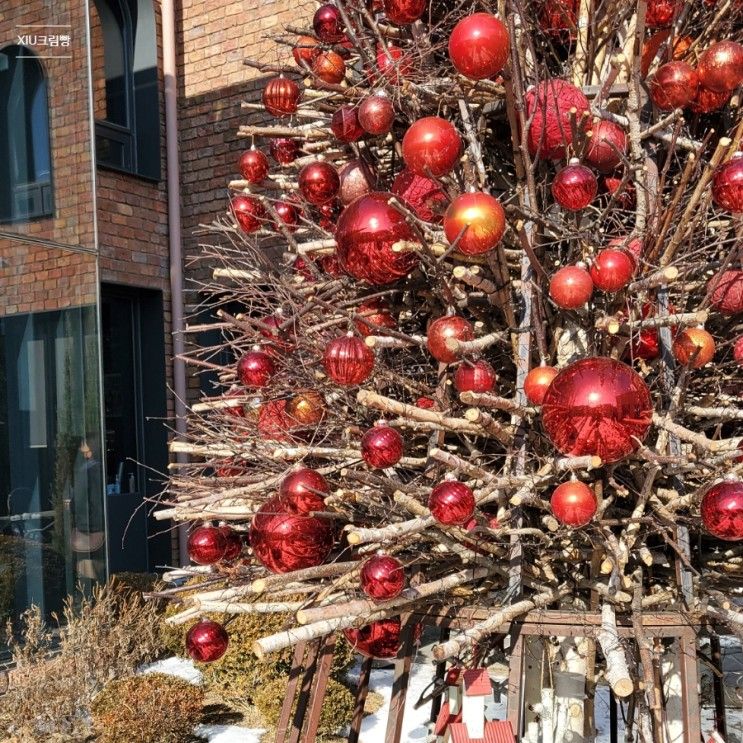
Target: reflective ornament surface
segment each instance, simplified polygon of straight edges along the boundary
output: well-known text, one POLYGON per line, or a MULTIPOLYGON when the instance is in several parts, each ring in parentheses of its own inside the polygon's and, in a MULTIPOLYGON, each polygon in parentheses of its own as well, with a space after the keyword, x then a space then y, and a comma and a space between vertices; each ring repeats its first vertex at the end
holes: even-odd
POLYGON ((338 384, 345 385, 357 385, 365 381, 372 373, 374 366, 374 355, 371 349, 359 337, 349 334, 334 339, 327 344, 323 357, 323 365, 329 377, 338 384))
POLYGON ((231 208, 238 224, 243 231, 247 233, 252 233, 258 231, 261 227, 266 218, 265 208, 261 202, 255 198, 243 195, 236 195, 231 200, 231 208))
POLYGON ((279 163, 285 165, 291 164, 299 156, 299 146, 296 140, 284 137, 274 138, 269 141, 269 151, 272 157, 279 163))
POLYGON ((428 5, 428 0, 384 0, 383 5, 383 9, 386 17, 390 22, 400 25, 405 25, 410 24, 421 18, 428 5))
POLYGON ((680 61, 673 61, 662 65, 648 82, 648 90, 653 101, 658 108, 664 111, 670 111, 676 108, 684 108, 692 103, 697 95, 699 84, 699 78, 696 71, 687 63, 680 61))
POLYGON ((731 92, 743 82, 743 45, 733 41, 726 40, 715 43, 703 52, 697 64, 697 72, 700 84, 705 88, 714 92, 721 93, 731 92))
POLYGON ((683 6, 682 0, 648 0, 645 21, 647 27, 652 29, 669 27, 672 23, 675 17, 681 10, 683 6))
POLYGON ((250 351, 242 356, 239 360, 237 366, 237 375, 240 382, 247 388, 258 388, 266 386, 269 382, 275 371, 275 364, 272 358, 267 354, 261 351, 250 351))
POLYGON ((305 63, 309 68, 321 50, 319 47, 319 42, 312 36, 303 35, 298 37, 297 41, 293 48, 292 52, 295 62, 303 70, 305 63))
POLYGON ((711 334, 704 329, 691 327, 679 331, 674 340, 672 348, 674 357, 682 365, 690 364, 693 369, 700 368, 713 359, 715 352, 715 341, 711 334))
POLYGON ((565 309, 576 309, 582 307, 591 298, 593 291, 593 282, 589 273, 585 269, 578 266, 566 266, 555 273, 550 280, 549 289, 549 295, 558 307, 565 309))
POLYGON ((261 183, 267 177, 269 170, 269 163, 267 158, 264 153, 256 149, 251 149, 244 152, 241 156, 238 164, 239 170, 244 179, 253 184, 261 183))
POLYGON ((454 376, 454 386, 459 393, 469 391, 479 393, 492 392, 495 388, 497 378, 495 370, 487 361, 481 359, 473 363, 464 362, 458 366, 454 376))
POLYGON ((597 510, 597 501, 594 491, 587 485, 577 480, 562 483, 553 491, 550 501, 551 508, 554 516, 560 523, 574 527, 583 527, 591 521, 597 510))
POLYGON ((417 175, 411 170, 405 169, 396 176, 391 189, 391 193, 401 198, 404 204, 414 212, 418 218, 424 221, 438 224, 442 222, 449 200, 439 184, 435 180, 422 176, 417 175))
POLYGON ((743 153, 737 153, 731 159, 717 167, 714 172, 712 182, 712 194, 714 202, 717 206, 734 213, 743 212, 743 153))
POLYGON ((557 368, 550 366, 543 365, 534 368, 529 371, 524 381, 524 393, 531 404, 538 406, 542 404, 548 388, 553 380, 559 372, 557 368))
POLYGON ((396 465, 403 456, 404 448, 404 442, 400 433, 394 428, 380 424, 366 431, 361 440, 361 452, 364 462, 370 467, 376 469, 384 469, 396 465))
POLYGON ((316 161, 307 164, 300 170, 298 179, 300 192, 307 201, 316 206, 326 204, 336 196, 340 188, 340 179, 337 171, 330 163, 323 161, 316 161))
POLYGON ((202 526, 193 530, 189 535, 187 545, 188 555, 192 562, 201 565, 212 565, 222 560, 227 549, 227 541, 224 535, 219 528, 208 526, 202 526))
POLYGON ((441 363, 452 363, 459 358, 459 354, 449 350, 446 344, 447 339, 455 339, 461 341, 471 341, 474 337, 473 325, 468 320, 455 315, 439 317, 430 323, 427 333, 427 347, 432 356, 441 363))
MULTIPOLYGON (((401 622, 399 617, 375 621, 360 628, 352 628, 344 629, 343 633, 346 639, 355 651, 366 657, 383 659, 394 658, 397 654, 401 644, 401 622)), ((418 624, 415 631, 415 640, 419 639, 422 627, 418 624)))
POLYGON ((346 72, 346 64, 342 57, 337 53, 333 51, 326 51, 320 53, 313 62, 312 71, 321 81, 331 85, 338 85, 344 80, 346 72))
POLYGON ((279 488, 279 495, 282 506, 288 511, 292 513, 305 515, 313 511, 324 511, 324 504, 323 497, 330 493, 330 486, 322 474, 310 468, 301 468, 289 474, 283 479, 279 488))
POLYGON ((262 100, 264 106, 268 112, 277 117, 283 117, 288 116, 296 112, 301 93, 299 86, 292 80, 282 77, 277 77, 268 81, 263 91, 262 100))
POLYGON ((473 80, 480 80, 492 77, 501 71, 508 61, 509 49, 509 34, 505 25, 497 18, 489 13, 479 12, 465 17, 457 23, 450 35, 448 47, 450 59, 459 73, 473 80))
POLYGON ((345 143, 357 141, 365 134, 364 129, 361 127, 358 116, 358 108, 348 105, 344 105, 336 110, 331 119, 331 130, 338 140, 345 143))
POLYGON ((595 197, 598 189, 598 183, 595 175, 590 169, 582 165, 576 160, 571 160, 569 164, 557 172, 551 186, 551 192, 556 202, 562 207, 571 211, 578 211, 589 205, 595 197))
POLYGON ((459 159, 462 147, 461 139, 453 124, 443 118, 431 116, 417 120, 409 127, 403 138, 402 146, 403 158, 407 167, 419 176, 432 177, 440 177, 450 172, 459 159))
POLYGON ((403 564, 397 559, 388 555, 374 555, 365 561, 360 571, 360 585, 365 594, 371 598, 378 601, 390 600, 398 596, 405 586, 406 579, 403 564))
POLYGON ((319 424, 325 416, 326 410, 325 402, 321 394, 313 390, 306 390, 298 393, 290 399, 287 405, 287 413, 296 421, 300 424, 306 426, 313 426, 319 424))
POLYGON ((502 238, 506 227, 505 212, 497 199, 484 192, 463 193, 452 201, 444 217, 444 231, 450 245, 456 243, 456 250, 466 255, 478 255, 488 252, 494 248, 502 238))
POLYGON ((228 525, 219 526, 219 529, 226 538, 226 550, 222 559, 227 562, 231 562, 238 558, 242 552, 243 542, 243 535, 228 525))
POLYGON ((743 482, 736 480, 722 482, 712 486, 703 496, 700 509, 702 523, 708 532, 719 539, 727 541, 738 541, 743 540, 743 482))
POLYGON ((635 260, 627 251, 607 248, 597 254, 590 268, 590 275, 595 287, 604 292, 613 293, 625 288, 629 283, 635 271, 635 260))
POLYGON ((366 132, 375 136, 386 134, 391 130, 395 117, 394 107, 391 101, 386 95, 377 94, 368 97, 363 100, 359 107, 358 112, 359 123, 366 132))
POLYGON ((222 625, 212 620, 202 619, 190 628, 186 637, 186 649, 192 660, 202 663, 209 663, 220 659, 227 650, 229 642, 228 634, 222 625))
POLYGON ((464 525, 473 517, 476 505, 473 491, 464 483, 456 480, 445 480, 434 487, 428 499, 428 507, 434 519, 441 524, 450 525, 464 525))
POLYGON ((364 337, 379 334, 384 335, 384 328, 397 329, 397 321, 391 313, 390 305, 381 298, 375 298, 364 302, 359 306, 354 320, 354 324, 359 333, 364 337))
POLYGON ((623 128, 611 121, 602 119, 592 125, 591 134, 585 154, 585 161, 602 174, 611 174, 622 162, 621 155, 627 152, 628 143, 626 134, 623 128))
POLYGON ((336 43, 342 41, 344 37, 344 24, 340 13, 337 7, 331 3, 326 3, 319 7, 315 12, 312 23, 314 32, 319 39, 326 43, 336 43))

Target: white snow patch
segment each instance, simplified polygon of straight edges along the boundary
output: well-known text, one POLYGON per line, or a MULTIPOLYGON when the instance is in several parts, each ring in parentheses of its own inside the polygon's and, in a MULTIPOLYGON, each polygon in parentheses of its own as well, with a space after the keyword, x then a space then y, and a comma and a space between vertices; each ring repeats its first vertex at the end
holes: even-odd
POLYGON ((253 729, 231 725, 198 725, 195 732, 198 736, 206 738, 211 743, 259 743, 266 731, 262 729, 253 729))
POLYGON ((142 674, 155 673, 162 673, 178 677, 195 685, 200 685, 202 680, 202 675, 191 660, 178 657, 169 657, 144 666, 139 669, 138 673, 142 674))

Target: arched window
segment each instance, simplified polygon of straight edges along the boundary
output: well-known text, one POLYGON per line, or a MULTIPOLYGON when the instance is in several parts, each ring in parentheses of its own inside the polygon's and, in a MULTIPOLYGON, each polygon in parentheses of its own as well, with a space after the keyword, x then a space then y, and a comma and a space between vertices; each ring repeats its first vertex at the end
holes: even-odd
POLYGON ((96 151, 98 164, 156 180, 160 179, 160 125, 157 74, 157 46, 155 17, 151 0, 95 0, 91 10, 91 28, 94 88, 94 108, 96 123, 96 151))
POLYGON ((14 45, 0 49, 0 222, 23 221, 34 218, 52 216, 53 210, 47 81, 41 61, 26 47, 14 45))

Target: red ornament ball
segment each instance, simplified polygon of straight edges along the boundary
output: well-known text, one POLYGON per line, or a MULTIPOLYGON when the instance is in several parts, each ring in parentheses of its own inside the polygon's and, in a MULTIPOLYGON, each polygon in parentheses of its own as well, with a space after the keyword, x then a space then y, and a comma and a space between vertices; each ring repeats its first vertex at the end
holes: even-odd
POLYGON ((224 534, 217 528, 209 526, 201 526, 191 532, 188 538, 187 549, 191 561, 200 565, 212 565, 222 560, 227 549, 227 541, 224 534))
POLYGON ((251 149, 243 153, 239 161, 239 170, 244 179, 253 184, 261 183, 267 177, 269 170, 269 165, 268 160, 264 153, 259 150, 251 149))
POLYGON ((323 358, 323 365, 329 377, 338 384, 345 385, 358 385, 368 379, 373 370, 375 361, 373 352, 361 339, 351 334, 347 334, 330 341, 326 346, 323 358))
POLYGON ((702 522, 708 532, 719 539, 727 541, 738 541, 743 540, 743 482, 736 480, 730 480, 713 485, 703 496, 700 509, 702 522))
POLYGON ((737 338, 734 344, 733 349, 733 356, 734 360, 739 364, 737 365, 743 366, 743 334, 737 338))
POLYGON ((650 96, 657 107, 664 111, 670 111, 676 108, 684 108, 689 105, 695 100, 699 86, 699 78, 696 71, 688 64, 682 61, 671 61, 661 66, 648 82, 650 96))
POLYGON ((327 481, 320 473, 308 468, 301 468, 287 475, 282 482, 279 489, 280 500, 284 509, 291 513, 306 515, 313 511, 322 511, 324 506, 323 496, 330 492, 330 487, 327 481))
MULTIPOLYGON (((300 210, 294 205, 286 201, 279 201, 274 204, 273 207, 277 215, 281 221, 291 231, 295 230, 299 223, 300 215, 300 210)), ((308 278, 312 278, 311 272, 308 278)))
POLYGON ((374 191, 375 181, 375 177, 370 167, 363 160, 357 159, 350 161, 344 165, 339 172, 340 186, 338 195, 342 204, 346 206, 362 196, 374 191))
POLYGON ((369 429, 363 436, 361 442, 361 452, 364 462, 370 467, 376 469, 384 469, 396 465, 403 456, 404 448, 404 442, 400 433, 392 427, 381 425, 369 429))
POLYGON ((331 3, 327 3, 318 8, 313 17, 313 29, 317 37, 322 41, 326 43, 336 43, 343 40, 345 33, 342 17, 338 8, 331 3))
POLYGON ((383 300, 378 298, 363 302, 358 308, 354 324, 359 333, 364 337, 376 334, 380 332, 376 326, 382 328, 397 329, 397 322, 391 313, 391 307, 383 300))
POLYGON ((598 253, 590 268, 590 276, 595 287, 604 292, 612 293, 624 289, 630 281, 635 270, 635 261, 632 255, 625 251, 611 248, 606 248, 598 253))
POLYGON ((465 525, 473 516, 476 504, 473 491, 464 483, 456 480, 445 480, 434 487, 429 497, 428 507, 434 519, 439 523, 446 525, 465 525))
POLYGON ((410 24, 421 18, 428 4, 428 0, 384 0, 383 5, 384 12, 387 19, 393 23, 400 25, 405 25, 410 24))
POLYGON ((586 162, 603 174, 610 174, 619 166, 622 161, 621 155, 626 153, 628 145, 626 133, 618 124, 608 120, 601 120, 593 124, 585 156, 586 162))
POLYGON ((509 49, 509 34, 505 25, 497 18, 489 13, 479 12, 468 16, 459 21, 451 33, 448 46, 449 55, 455 68, 464 76, 474 80, 490 78, 500 72, 508 61, 509 49))
POLYGON ((590 169, 580 164, 576 159, 572 159, 568 165, 560 170, 555 176, 551 188, 552 195, 557 203, 564 208, 571 211, 580 211, 591 203, 595 197, 598 189, 598 185, 596 177, 590 169))
POLYGON ((269 341, 270 345, 277 349, 284 351, 288 351, 292 349, 294 345, 294 338, 296 334, 296 329, 293 324, 286 328, 282 329, 287 320, 281 313, 260 318, 260 322, 263 327, 260 331, 261 335, 269 341))
POLYGON ((279 77, 269 80, 265 87, 262 96, 262 101, 264 106, 268 112, 277 117, 284 117, 292 114, 296 112, 299 99, 301 95, 301 91, 297 83, 292 80, 282 77, 279 77))
POLYGON ((700 368, 713 359, 715 352, 715 341, 711 334, 701 328, 687 328, 680 331, 675 337, 672 348, 673 354, 679 363, 685 365, 690 364, 695 369, 700 368))
POLYGON ((440 177, 450 172, 455 165, 460 156, 462 145, 461 139, 454 126, 448 121, 439 117, 432 116, 419 119, 410 126, 404 135, 402 145, 403 158, 407 167, 419 176, 432 177, 440 177))
POLYGON ((464 318, 454 315, 450 315, 437 318, 430 323, 427 334, 427 347, 432 356, 441 363, 452 363, 459 358, 459 354, 451 351, 447 346, 447 340, 452 339, 460 341, 471 341, 474 337, 473 325, 464 318))
POLYGON ((267 386, 275 371, 275 364, 271 357, 267 354, 261 351, 250 351, 242 356, 238 362, 237 367, 237 375, 239 380, 245 387, 252 388, 259 388, 267 386))
POLYGON ((743 270, 727 270, 714 276, 708 283, 707 292, 712 306, 724 315, 734 315, 743 313, 743 270))
POLYGON ((188 654, 195 662, 208 663, 219 660, 227 650, 229 642, 228 634, 222 625, 212 620, 202 619, 190 628, 186 637, 186 647, 188 654))
POLYGON ((344 80, 346 72, 346 66, 342 57, 337 53, 333 51, 321 52, 314 61, 312 67, 312 72, 322 81, 331 85, 338 85, 344 80))
POLYGON ((298 423, 304 426, 315 426, 321 422, 326 414, 326 406, 325 401, 321 394, 316 391, 311 389, 307 389, 299 392, 291 398, 287 404, 286 412, 298 423))
POLYGON ((568 266, 559 270, 552 276, 549 287, 549 295, 558 307, 565 309, 577 309, 586 304, 592 296, 593 290, 593 282, 589 273, 585 269, 578 266, 568 266))
POLYGON ((444 218, 444 229, 447 240, 453 245, 456 239, 456 249, 466 255, 477 255, 489 252, 496 246, 503 236, 506 226, 505 213, 499 201, 487 193, 477 192, 462 194, 455 198, 449 207, 444 218))
POLYGON ((648 0, 645 21, 647 27, 652 29, 665 28, 671 25, 676 15, 680 12, 682 5, 682 0, 648 0))
POLYGON ((551 508, 554 516, 562 524, 573 527, 583 527, 591 521, 597 510, 597 501, 594 491, 584 483, 577 481, 569 481, 559 485, 553 492, 550 501, 551 508))
POLYGON ((715 204, 721 208, 734 213, 743 212, 743 153, 736 153, 731 159, 717 167, 714 172, 712 182, 712 194, 715 204))
POLYGON ((486 360, 479 360, 471 364, 466 362, 462 363, 457 369, 454 376, 454 386, 458 392, 469 392, 484 393, 493 391, 495 388, 497 377, 494 369, 486 360))
POLYGON ((324 161, 315 161, 303 166, 298 176, 299 189, 305 199, 310 203, 316 206, 324 205, 330 201, 337 195, 340 188, 340 179, 337 171, 332 165, 324 161))
POLYGON ((373 285, 386 285, 405 277, 419 263, 419 255, 413 250, 394 251, 394 245, 404 243, 418 243, 419 239, 402 214, 388 203, 391 195, 387 193, 373 192, 357 199, 344 209, 338 221, 335 236, 337 244, 337 253, 344 270, 350 275, 373 285))
POLYGON ((701 86, 711 91, 719 93, 730 93, 743 82, 743 45, 733 41, 725 40, 711 45, 700 57, 697 67, 697 72, 701 86))
POLYGON ((391 192, 398 197, 423 221, 439 224, 443 221, 443 215, 449 201, 448 197, 436 181, 423 176, 417 175, 411 170, 405 169, 397 175, 392 185, 391 192))
POLYGON ((242 552, 243 542, 243 538, 240 532, 227 525, 219 526, 219 529, 223 534, 226 540, 226 550, 222 559, 227 562, 231 562, 238 558, 242 552))
POLYGON ((358 116, 358 109, 352 106, 344 105, 335 111, 331 119, 331 129, 336 138, 340 141, 345 143, 357 141, 364 135, 364 129, 361 127, 358 116))
POLYGON ((707 113, 721 109, 728 101, 733 93, 725 92, 719 93, 712 91, 700 86, 695 99, 691 104, 691 110, 695 113, 707 113))
POLYGON ((267 569, 274 573, 283 573, 316 566, 322 564, 327 558, 333 546, 333 527, 327 519, 307 516, 289 512, 280 498, 273 498, 262 505, 253 519, 250 531, 250 543, 257 558, 267 569))
POLYGON ((540 28, 554 38, 564 43, 574 38, 577 22, 578 0, 544 0, 541 5, 539 20, 540 28))
POLYGON ((554 379, 547 390, 542 407, 543 424, 549 437, 558 450, 569 456, 598 455, 605 464, 619 461, 637 449, 649 430, 652 421, 653 407, 649 390, 642 378, 630 367, 618 361, 602 357, 581 359, 563 369, 554 379))
MULTIPOLYGON (((354 628, 344 629, 343 632, 346 639, 355 651, 366 657, 382 659, 394 658, 398 653, 401 643, 401 622, 399 617, 377 620, 358 629, 354 628)), ((421 626, 417 625, 415 631, 415 640, 419 639, 421 631, 421 626)))
POLYGON ((388 555, 374 555, 364 562, 360 574, 360 581, 361 587, 365 594, 376 601, 390 600, 397 597, 402 591, 405 585, 405 573, 403 565, 398 559, 388 555))
POLYGON ((289 441, 291 437, 289 433, 296 423, 290 417, 287 412, 287 401, 283 399, 266 401, 259 407, 257 426, 259 433, 268 440, 282 442, 289 441))
POLYGON ((300 68, 304 69, 304 65, 311 66, 314 60, 320 54, 319 42, 312 36, 303 35, 299 37, 292 51, 293 56, 296 63, 300 68))
POLYGON ((258 231, 261 227, 266 217, 265 209, 262 203, 258 199, 243 195, 237 195, 231 199, 231 208, 236 219, 241 229, 247 233, 252 233, 258 231))
POLYGON ((381 78, 394 85, 400 85, 405 78, 409 77, 414 68, 413 61, 411 54, 392 44, 388 44, 386 53, 381 45, 377 47, 376 60, 377 72, 369 75, 371 81, 373 82, 375 78, 381 78))
POLYGON ((551 383, 560 371, 556 368, 551 366, 542 365, 534 368, 529 371, 524 381, 524 393, 528 401, 533 405, 542 405, 544 398, 551 383))
POLYGON ((244 392, 241 390, 236 388, 227 392, 222 396, 227 405, 222 409, 225 414, 231 417, 238 418, 245 418, 245 412, 244 405, 242 401, 238 403, 237 401, 232 402, 230 398, 240 397, 239 398, 244 397, 244 392))
POLYGON ((299 146, 295 139, 283 137, 271 139, 269 143, 269 151, 271 155, 279 164, 286 165, 291 164, 299 156, 299 146))
POLYGON ((358 117, 361 127, 368 133, 375 136, 383 135, 391 131, 395 116, 394 106, 390 100, 386 95, 376 94, 368 97, 363 100, 358 109, 358 117))

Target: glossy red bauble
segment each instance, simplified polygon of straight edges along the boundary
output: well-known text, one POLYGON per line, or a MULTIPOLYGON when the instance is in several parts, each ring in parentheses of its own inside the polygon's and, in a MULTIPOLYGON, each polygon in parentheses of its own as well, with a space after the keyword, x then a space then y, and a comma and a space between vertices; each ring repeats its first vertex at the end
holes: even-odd
POLYGON ((375 136, 387 134, 392 128, 395 117, 394 107, 390 99, 386 95, 376 94, 364 99, 358 109, 358 114, 359 122, 363 129, 368 133, 375 136))
POLYGON ((607 247, 612 249, 624 251, 628 253, 632 257, 636 265, 640 260, 644 250, 643 240, 637 237, 624 236, 613 238, 607 243, 607 247))
POLYGON ((578 211, 589 205, 595 197, 598 189, 598 185, 596 177, 590 169, 582 165, 576 160, 571 160, 567 166, 558 171, 552 182, 551 191, 556 202, 562 207, 571 211, 578 211))
POLYGON ((380 46, 377 47, 376 58, 377 72, 369 76, 372 82, 375 77, 380 78, 394 85, 400 85, 414 70, 413 59, 410 53, 392 44, 387 44, 387 52, 380 46))
POLYGON ((675 337, 672 348, 674 356, 679 363, 684 365, 689 364, 695 369, 700 368, 713 359, 715 352, 715 340, 705 329, 692 327, 681 330, 675 337))
POLYGON ((373 352, 361 339, 351 334, 346 334, 327 343, 323 357, 323 365, 329 377, 338 384, 345 385, 358 385, 368 379, 373 370, 375 361, 373 352))
POLYGON ((595 287, 602 291, 610 293, 619 291, 628 285, 635 271, 635 259, 627 251, 608 248, 598 253, 590 268, 590 275, 595 287))
POLYGON ((227 549, 227 541, 224 534, 218 528, 207 526, 201 526, 191 532, 188 538, 187 547, 189 558, 195 563, 201 565, 211 565, 220 561, 224 556, 227 549))
POLYGON ((743 45, 733 41, 720 41, 712 45, 702 53, 697 66, 697 72, 701 86, 711 91, 719 93, 731 92, 743 82, 743 45))
POLYGON ((738 541, 743 540, 743 482, 736 480, 730 480, 713 485, 703 496, 700 509, 702 523, 708 532, 719 539, 727 541, 738 541))
POLYGON ((275 365, 273 359, 267 354, 261 351, 250 351, 242 356, 238 362, 237 367, 237 375, 240 382, 247 388, 258 388, 266 386, 269 382, 275 371, 275 365))
POLYGON ((404 135, 402 145, 403 158, 407 167, 419 176, 427 176, 440 177, 449 173, 458 161, 462 147, 461 138, 453 125, 448 121, 439 117, 432 116, 419 119, 410 126, 404 135))
POLYGON ((338 140, 345 143, 354 142, 361 138, 364 134, 364 130, 359 123, 357 108, 349 105, 343 105, 333 113, 330 125, 333 133, 338 140))
POLYGON ((707 113, 721 109, 730 100, 732 92, 725 92, 719 93, 706 89, 700 85, 695 98, 690 107, 694 113, 707 113))
POLYGON ((220 624, 212 620, 202 619, 190 628, 186 637, 186 648, 189 656, 196 662, 205 663, 214 662, 223 656, 227 650, 229 643, 229 637, 224 627, 220 624))
POLYGON ((671 25, 675 16, 677 16, 683 6, 682 0, 648 0, 645 21, 647 27, 652 29, 665 28, 671 25))
POLYGON ((458 72, 466 77, 476 80, 491 78, 502 70, 508 61, 509 49, 509 34, 505 25, 493 15, 482 11, 468 16, 459 21, 450 35, 448 47, 450 59, 458 72))
POLYGON ((342 57, 334 51, 327 51, 319 54, 314 61, 312 67, 312 72, 322 81, 331 85, 338 85, 344 80, 346 72, 346 66, 342 57))
POLYGON ((324 496, 330 492, 330 487, 325 478, 317 471, 307 468, 301 468, 287 475, 282 482, 279 489, 280 500, 284 509, 291 513, 305 515, 315 511, 324 511, 324 496))
POLYGON ((394 251, 395 245, 419 243, 419 238, 408 223, 402 213, 389 204, 390 193, 372 192, 357 199, 344 209, 338 220, 335 236, 337 244, 337 254, 343 268, 351 276, 374 285, 385 285, 401 279, 417 266, 420 258, 415 250, 394 251))
POLYGON ((248 234, 259 230, 265 220, 266 216, 265 209, 262 203, 256 198, 243 195, 233 196, 231 203, 231 208, 236 219, 241 229, 248 234))
POLYGON ((264 327, 260 329, 261 336, 269 340, 270 345, 277 349, 284 351, 288 351, 293 348, 296 329, 292 322, 287 328, 282 329, 287 320, 281 313, 260 318, 260 323, 264 327))
POLYGON ((384 328, 397 329, 397 322, 391 312, 390 306, 383 299, 373 299, 364 302, 359 306, 354 320, 354 324, 359 333, 365 337, 378 334, 384 334, 384 328))
POLYGON ((288 415, 298 423, 304 426, 314 426, 320 423, 326 415, 326 406, 325 401, 321 394, 314 390, 305 390, 296 394, 288 401, 286 410, 288 415))
POLYGON ((393 23, 400 25, 405 25, 413 23, 421 17, 425 11, 428 4, 428 0, 383 0, 383 7, 386 18, 393 23))
POLYGON ((434 519, 439 523, 447 525, 464 525, 471 519, 475 511, 476 502, 473 491, 466 484, 456 480, 445 480, 433 488, 428 500, 428 507, 434 519))
MULTIPOLYGON (((401 643, 401 622, 399 617, 376 621, 357 629, 355 628, 344 629, 343 633, 346 639, 355 651, 366 657, 384 659, 394 658, 398 653, 401 643)), ((420 625, 417 625, 415 632, 416 641, 420 636, 420 625)))
POLYGON ((662 65, 648 82, 648 88, 650 96, 657 107, 665 112, 678 108, 684 108, 689 105, 695 100, 699 86, 699 79, 695 70, 687 63, 680 61, 673 61, 662 65))
POLYGON ((603 119, 593 124, 585 155, 586 162, 603 174, 611 174, 622 162, 622 154, 626 153, 628 145, 626 133, 622 127, 611 121, 603 119))
POLYGON ((551 383, 560 371, 555 367, 543 365, 532 369, 528 373, 524 381, 524 393, 528 401, 533 405, 542 405, 544 398, 551 383))
POLYGON ((593 282, 589 273, 585 269, 578 266, 568 266, 559 270, 552 276, 549 286, 549 295, 558 307, 565 309, 577 309, 586 304, 592 296, 593 290, 593 282))
POLYGON ((360 574, 360 585, 365 594, 376 601, 390 600, 398 596, 402 591, 406 582, 403 564, 397 559, 388 555, 374 555, 364 562, 360 574))
POLYGON ((296 228, 300 220, 300 210, 294 205, 286 201, 279 201, 272 205, 281 222, 285 225, 292 231, 296 228))
POLYGON ((427 333, 427 347, 432 356, 441 363, 452 363, 459 358, 459 354, 448 349, 446 342, 450 339, 455 339, 459 341, 471 341, 474 337, 473 325, 464 318, 454 315, 438 317, 430 323, 427 333))
POLYGON ((727 270, 711 278, 707 286, 707 292, 712 306, 724 315, 734 315, 743 313, 743 270, 727 270))
POLYGON ((559 485, 553 492, 550 501, 551 508, 554 516, 562 524, 573 527, 582 527, 589 523, 597 511, 597 501, 594 491, 582 482, 576 481, 569 481, 559 485))
POLYGON ((330 163, 323 161, 315 161, 303 166, 298 175, 299 189, 303 197, 311 204, 318 206, 328 203, 337 195, 340 188, 340 179, 337 171, 330 163))
POLYGON ((743 153, 737 153, 731 159, 717 167, 714 172, 712 182, 712 194, 714 202, 717 206, 733 213, 743 213, 743 153))
POLYGON ((448 197, 437 182, 429 178, 417 175, 406 168, 397 175, 392 185, 391 192, 402 200, 406 206, 412 210, 418 217, 424 221, 438 224, 442 222, 444 213, 449 202, 448 197))
POLYGON ((292 80, 282 77, 270 79, 263 90, 262 101, 264 106, 268 112, 277 117, 282 117, 290 115, 296 112, 301 93, 299 86, 292 80))
POLYGON ((282 137, 271 139, 269 143, 269 151, 274 160, 283 165, 288 165, 295 161, 299 154, 299 146, 296 140, 289 138, 282 137))
POLYGON ((329 520, 289 512, 280 498, 273 498, 263 504, 254 517, 250 531, 250 543, 257 559, 269 570, 274 573, 283 573, 316 566, 322 564, 327 558, 333 546, 333 527, 329 520))
POLYGON ((341 203, 346 206, 358 198, 371 192, 374 191, 375 181, 375 177, 370 167, 363 160, 358 159, 350 161, 344 165, 339 172, 340 186, 338 195, 341 203))
POLYGON ((341 41, 344 37, 344 25, 342 17, 338 8, 331 3, 327 3, 318 8, 313 17, 313 29, 317 37, 322 41, 326 43, 336 43, 341 41))
POLYGON ((304 35, 299 37, 292 51, 293 56, 296 63, 300 68, 304 69, 304 65, 311 66, 314 60, 321 51, 319 43, 314 37, 304 35))
POLYGON ((457 369, 454 376, 454 386, 458 392, 469 392, 484 393, 494 391, 497 379, 495 371, 491 365, 485 360, 479 360, 473 363, 463 362, 457 369))
MULTIPOLYGON (((734 360, 739 364, 737 365, 743 366, 743 334, 736 339, 733 348, 733 356, 734 360)), ((743 444, 743 442, 740 443, 743 444)))
POLYGON ((478 255, 488 252, 494 248, 502 238, 506 228, 505 213, 499 201, 487 193, 476 192, 461 194, 453 200, 444 217, 444 229, 447 240, 453 245, 456 239, 456 250, 466 255, 478 255))
POLYGON ((253 184, 261 183, 267 177, 269 170, 269 163, 267 158, 264 153, 259 150, 251 149, 244 152, 240 158, 239 163, 239 170, 244 179, 253 184))
POLYGON ((548 388, 542 406, 543 423, 548 436, 559 451, 568 456, 598 455, 605 464, 619 461, 637 449, 646 436, 652 421, 653 407, 649 389, 641 377, 630 367, 618 361, 602 357, 582 359, 568 366, 557 375, 548 388))
POLYGON ((231 562, 239 557, 242 551, 243 543, 243 537, 241 533, 226 525, 218 527, 225 537, 226 541, 226 550, 222 559, 227 562, 231 562))
POLYGON ((364 462, 370 467, 376 469, 384 469, 393 466, 399 462, 403 455, 404 449, 404 442, 400 433, 392 427, 381 425, 367 430, 361 441, 361 452, 364 462))
POLYGON ((287 401, 283 399, 265 401, 260 407, 258 414, 257 428, 259 433, 267 440, 283 442, 291 440, 290 432, 295 425, 295 423, 291 418, 286 411, 287 401))

